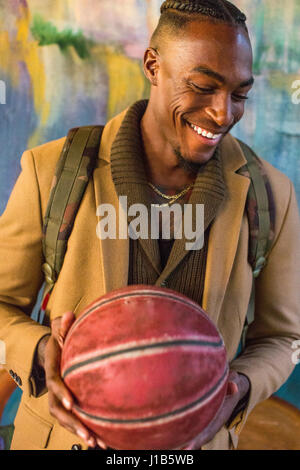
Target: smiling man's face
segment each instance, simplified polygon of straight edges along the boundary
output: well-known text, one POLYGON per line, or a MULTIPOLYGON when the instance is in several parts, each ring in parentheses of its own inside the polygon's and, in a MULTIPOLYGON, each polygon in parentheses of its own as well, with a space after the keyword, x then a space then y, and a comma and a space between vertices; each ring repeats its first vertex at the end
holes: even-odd
POLYGON ((253 86, 252 65, 252 50, 248 35, 244 29, 221 23, 204 22, 194 21, 187 26, 183 37, 168 37, 156 51, 157 59, 152 70, 155 70, 155 83, 151 93, 151 99, 155 103, 154 107, 155 119, 163 138, 171 146, 178 157, 197 165, 207 162, 212 156, 223 138, 242 117, 248 93, 253 86))

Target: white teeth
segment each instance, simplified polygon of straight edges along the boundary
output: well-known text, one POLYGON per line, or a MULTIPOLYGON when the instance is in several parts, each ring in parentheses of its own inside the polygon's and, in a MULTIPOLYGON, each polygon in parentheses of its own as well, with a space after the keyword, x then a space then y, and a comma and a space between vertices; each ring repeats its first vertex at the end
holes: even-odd
POLYGON ((201 135, 209 139, 215 139, 219 138, 221 134, 212 134, 212 133, 192 124, 190 124, 191 128, 200 135, 201 135))

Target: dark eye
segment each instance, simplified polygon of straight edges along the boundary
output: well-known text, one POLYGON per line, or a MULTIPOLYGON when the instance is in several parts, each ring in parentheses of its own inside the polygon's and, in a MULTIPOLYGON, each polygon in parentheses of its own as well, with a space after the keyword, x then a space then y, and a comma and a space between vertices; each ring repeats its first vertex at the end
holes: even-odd
POLYGON ((211 88, 205 87, 201 87, 193 83, 191 83, 192 87, 198 92, 205 93, 212 93, 214 90, 211 88))
POLYGON ((235 100, 238 101, 245 101, 249 99, 249 97, 244 95, 232 94, 234 95, 232 95, 235 100))

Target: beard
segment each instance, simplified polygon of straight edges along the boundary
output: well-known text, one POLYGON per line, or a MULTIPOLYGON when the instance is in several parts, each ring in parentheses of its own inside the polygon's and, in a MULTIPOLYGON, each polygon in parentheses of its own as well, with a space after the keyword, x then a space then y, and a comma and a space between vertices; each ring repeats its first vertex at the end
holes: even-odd
POLYGON ((206 163, 200 164, 201 163, 196 163, 184 157, 181 152, 179 148, 174 148, 173 150, 178 162, 178 167, 183 169, 188 173, 193 175, 197 175, 200 170, 204 167, 206 163))

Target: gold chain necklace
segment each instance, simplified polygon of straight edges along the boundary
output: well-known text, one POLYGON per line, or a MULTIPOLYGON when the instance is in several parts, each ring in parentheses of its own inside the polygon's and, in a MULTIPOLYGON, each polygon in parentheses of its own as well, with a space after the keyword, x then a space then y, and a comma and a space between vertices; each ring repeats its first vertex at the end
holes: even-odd
POLYGON ((154 191, 157 194, 161 197, 169 201, 168 205, 172 204, 182 197, 193 187, 193 183, 188 186, 183 190, 179 193, 175 195, 171 196, 167 195, 163 193, 155 186, 152 183, 148 182, 148 184, 154 191))

